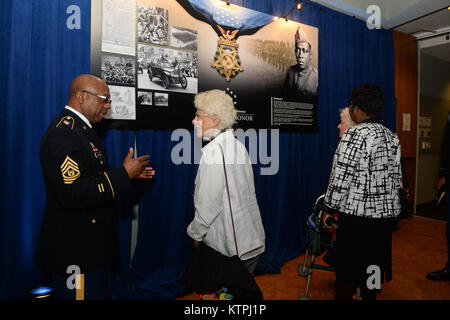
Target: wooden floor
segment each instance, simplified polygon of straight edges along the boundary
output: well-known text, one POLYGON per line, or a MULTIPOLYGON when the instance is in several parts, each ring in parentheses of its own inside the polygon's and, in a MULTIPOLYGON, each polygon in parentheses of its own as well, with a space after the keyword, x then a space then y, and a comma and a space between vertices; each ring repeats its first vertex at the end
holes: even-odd
MULTIPOLYGON (((435 271, 444 267, 447 259, 447 250, 445 236, 446 222, 419 217, 400 220, 399 229, 393 233, 393 281, 383 285, 382 292, 377 296, 377 300, 450 300, 450 281, 439 282, 427 280, 425 276, 428 272, 435 271)), ((263 292, 265 300, 295 300, 304 294, 306 283, 306 278, 299 276, 297 272, 298 265, 304 261, 304 254, 284 264, 280 274, 267 274, 254 277, 263 292)), ((335 275, 331 272, 314 269, 310 288, 309 297, 314 300, 334 300, 335 275)), ((199 299, 193 293, 180 298, 180 300, 194 300, 199 299)), ((316 261, 320 264, 326 265, 320 257, 316 261)))

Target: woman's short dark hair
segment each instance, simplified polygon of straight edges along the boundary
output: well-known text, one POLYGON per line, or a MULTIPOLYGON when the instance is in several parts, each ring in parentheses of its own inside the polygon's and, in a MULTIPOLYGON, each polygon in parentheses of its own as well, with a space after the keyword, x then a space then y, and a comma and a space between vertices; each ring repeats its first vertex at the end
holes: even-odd
POLYGON ((378 86, 374 84, 370 83, 366 83, 353 89, 351 96, 351 100, 350 105, 357 106, 371 118, 379 118, 380 114, 385 102, 385 97, 382 89, 378 86))

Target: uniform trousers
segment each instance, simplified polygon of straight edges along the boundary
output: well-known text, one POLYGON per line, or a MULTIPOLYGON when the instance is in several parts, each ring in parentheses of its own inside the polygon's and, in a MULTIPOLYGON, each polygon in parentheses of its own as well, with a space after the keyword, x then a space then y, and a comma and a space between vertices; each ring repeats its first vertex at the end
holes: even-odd
POLYGON ((70 280, 71 274, 64 276, 52 274, 53 294, 53 299, 58 300, 111 300, 111 272, 106 269, 98 269, 93 271, 84 273, 80 275, 80 287, 71 289, 71 284, 74 285, 73 276, 70 280))
POLYGON ((446 197, 447 209, 447 221, 446 230, 447 248, 447 260, 446 267, 450 272, 450 195, 447 191, 446 197))

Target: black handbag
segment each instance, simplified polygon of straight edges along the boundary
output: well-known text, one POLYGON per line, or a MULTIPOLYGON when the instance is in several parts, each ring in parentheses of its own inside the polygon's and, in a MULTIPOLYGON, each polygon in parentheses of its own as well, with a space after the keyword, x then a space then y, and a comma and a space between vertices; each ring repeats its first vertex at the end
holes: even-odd
POLYGON ((202 242, 195 248, 191 259, 180 281, 183 284, 191 288, 197 293, 206 292, 214 292, 226 287, 233 297, 233 300, 263 300, 263 294, 252 276, 239 258, 237 242, 232 211, 223 151, 221 146, 219 145, 222 154, 224 171, 229 205, 236 251, 236 255, 229 257, 224 255, 202 242))
POLYGON ((398 190, 401 208, 399 218, 408 218, 411 216, 410 207, 408 201, 408 197, 407 190, 409 189, 409 185, 405 168, 404 162, 404 158, 402 157, 400 162, 402 175, 402 184, 398 190))
POLYGON ((180 281, 183 284, 193 289, 196 293, 213 292, 219 291, 223 287, 227 288, 229 293, 233 296, 233 300, 263 300, 263 294, 252 276, 237 255, 230 257, 223 255, 219 252, 208 246, 202 241, 194 250, 193 255, 180 281))

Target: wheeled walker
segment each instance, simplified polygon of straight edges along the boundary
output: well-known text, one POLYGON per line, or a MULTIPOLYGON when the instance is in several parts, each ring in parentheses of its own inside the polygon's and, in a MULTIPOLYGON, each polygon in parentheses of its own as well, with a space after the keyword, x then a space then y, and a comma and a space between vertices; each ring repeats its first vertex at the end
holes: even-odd
MULTIPOLYGON (((310 300, 310 297, 308 296, 312 278, 313 269, 317 269, 327 271, 334 272, 335 270, 333 266, 334 262, 335 232, 338 227, 336 220, 336 217, 328 218, 326 223, 332 227, 332 235, 323 227, 322 218, 323 213, 322 208, 325 195, 320 195, 313 204, 312 213, 308 218, 306 222, 306 229, 308 237, 308 242, 305 255, 304 262, 298 266, 297 271, 300 276, 307 277, 307 281, 304 295, 298 298, 301 300, 310 300), (330 265, 321 265, 315 263, 315 258, 319 256, 327 250, 327 254, 323 258, 330 265)), ((357 300, 360 300, 360 291, 358 287, 356 295, 357 300)))

